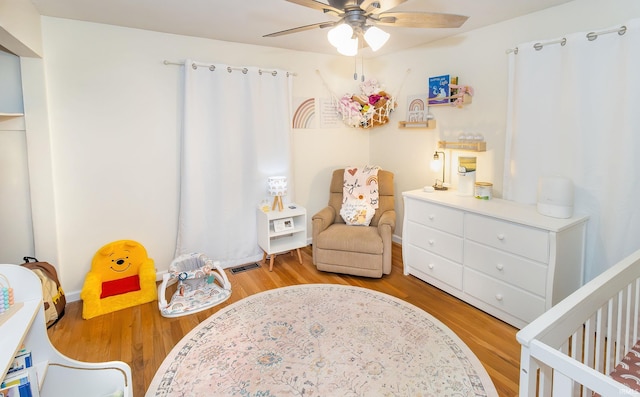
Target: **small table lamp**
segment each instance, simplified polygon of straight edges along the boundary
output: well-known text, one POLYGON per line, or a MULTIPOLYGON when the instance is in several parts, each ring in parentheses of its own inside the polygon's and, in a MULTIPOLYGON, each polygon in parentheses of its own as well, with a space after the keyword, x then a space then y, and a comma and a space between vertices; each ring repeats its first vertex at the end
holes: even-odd
POLYGON ((447 187, 444 186, 445 174, 445 153, 441 151, 435 151, 431 165, 432 170, 439 171, 442 167, 442 181, 438 185, 438 178, 433 186, 434 190, 447 190, 447 187), (443 154, 442 155, 442 159, 440 159, 439 153, 443 154))
POLYGON ((272 210, 275 210, 277 204, 279 211, 283 210, 282 196, 287 195, 287 177, 283 176, 268 177, 268 182, 269 192, 271 196, 274 196, 274 202, 273 200, 272 210))

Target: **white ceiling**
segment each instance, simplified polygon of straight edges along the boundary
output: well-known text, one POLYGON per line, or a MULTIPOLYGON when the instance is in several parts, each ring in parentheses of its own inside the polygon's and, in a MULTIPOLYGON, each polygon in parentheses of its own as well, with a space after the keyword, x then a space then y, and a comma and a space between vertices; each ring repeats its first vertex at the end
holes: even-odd
MULTIPOLYGON (((226 41, 330 54, 337 54, 336 50, 328 43, 326 37, 327 29, 315 29, 278 37, 264 38, 263 35, 305 25, 338 19, 316 10, 281 0, 31 0, 41 15, 72 19, 226 41)), ((391 34, 391 40, 374 55, 386 54, 416 46, 450 36, 572 1, 568 0, 408 0, 392 11, 414 11, 448 13, 463 15, 470 17, 460 29, 438 29, 381 27, 391 34)), ((370 49, 365 49, 361 56, 374 56, 370 49)))

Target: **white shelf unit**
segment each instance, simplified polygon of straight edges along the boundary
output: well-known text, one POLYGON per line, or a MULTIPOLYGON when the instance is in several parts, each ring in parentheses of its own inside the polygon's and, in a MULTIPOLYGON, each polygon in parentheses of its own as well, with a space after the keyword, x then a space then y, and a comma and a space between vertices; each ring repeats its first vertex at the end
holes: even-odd
POLYGON ((405 275, 412 275, 518 328, 523 327, 581 286, 583 270, 587 217, 577 215, 568 219, 553 218, 539 214, 535 205, 526 205, 500 199, 480 200, 470 196, 459 196, 456 191, 430 192, 415 190, 403 193, 405 212, 403 228, 403 258, 405 275))
POLYGON ((1 367, 0 380, 4 378, 17 352, 23 347, 31 351, 32 357, 37 373, 40 397, 80 397, 110 395, 121 390, 124 396, 133 397, 131 369, 126 363, 119 361, 96 363, 81 362, 67 357, 55 349, 48 338, 43 306, 41 280, 30 270, 18 265, 0 264, 0 273, 7 277, 14 291, 17 310, 12 310, 12 314, 0 314, 0 369, 1 367))
POLYGON ((290 204, 284 207, 283 211, 276 210, 272 210, 265 212, 258 208, 257 211, 257 223, 258 243, 264 254, 263 263, 268 255, 270 256, 270 271, 273 267, 273 261, 276 254, 293 250, 297 250, 299 262, 302 263, 301 255, 299 249, 307 245, 307 228, 306 209, 296 204, 290 204), (282 221, 291 218, 294 227, 279 231, 275 230, 274 222, 282 221))

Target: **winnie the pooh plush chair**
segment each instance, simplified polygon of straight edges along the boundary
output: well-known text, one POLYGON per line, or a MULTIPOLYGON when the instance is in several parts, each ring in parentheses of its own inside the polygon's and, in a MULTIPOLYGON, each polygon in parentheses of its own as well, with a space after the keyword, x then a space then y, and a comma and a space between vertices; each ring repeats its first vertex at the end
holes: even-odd
POLYGON ((153 259, 148 258, 146 249, 138 242, 130 240, 118 240, 110 243, 102 247, 93 257, 91 268, 86 277, 80 296, 83 301, 83 309, 82 318, 88 319, 111 312, 157 300, 156 275, 153 259))

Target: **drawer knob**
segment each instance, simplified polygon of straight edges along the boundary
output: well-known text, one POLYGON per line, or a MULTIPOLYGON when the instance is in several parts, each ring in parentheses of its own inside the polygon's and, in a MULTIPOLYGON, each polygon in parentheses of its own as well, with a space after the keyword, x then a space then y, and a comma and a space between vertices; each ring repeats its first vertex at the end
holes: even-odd
POLYGON ((434 269, 434 267, 435 267, 433 263, 431 263, 428 265, 429 269, 434 269))
POLYGON ((503 300, 503 295, 501 294, 496 294, 496 297, 495 295, 496 300, 501 301, 503 300))
POLYGON ((435 215, 431 214, 428 215, 429 220, 433 220, 435 219, 435 215))
POLYGON ((505 239, 505 235, 501 233, 500 232, 497 236, 498 239, 502 241, 503 240, 505 239))
POLYGON ((434 245, 435 243, 436 242, 432 239, 429 239, 428 242, 430 245, 434 245))
POLYGON ((502 271, 504 268, 503 264, 497 264, 496 267, 497 270, 502 271))

